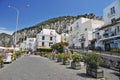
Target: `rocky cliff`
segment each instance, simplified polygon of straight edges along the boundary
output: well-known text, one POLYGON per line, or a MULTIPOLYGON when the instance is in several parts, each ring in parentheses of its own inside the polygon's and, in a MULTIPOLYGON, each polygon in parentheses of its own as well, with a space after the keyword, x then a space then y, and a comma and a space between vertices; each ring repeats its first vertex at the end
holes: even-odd
POLYGON ((8 34, 4 33, 0 33, 0 46, 9 47, 10 47, 12 43, 11 42, 11 38, 12 36, 8 34))

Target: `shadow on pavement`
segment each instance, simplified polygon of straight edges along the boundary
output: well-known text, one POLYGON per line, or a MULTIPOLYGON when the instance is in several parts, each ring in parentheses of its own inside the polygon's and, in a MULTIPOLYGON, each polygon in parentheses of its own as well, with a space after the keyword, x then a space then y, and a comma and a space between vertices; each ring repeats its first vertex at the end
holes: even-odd
POLYGON ((94 78, 90 76, 85 73, 77 73, 77 75, 85 78, 94 78))
POLYGON ((74 69, 71 67, 66 67, 66 69, 76 70, 80 70, 78 69, 74 69))
POLYGON ((111 74, 115 74, 113 75, 120 77, 120 73, 118 72, 111 72, 111 74))

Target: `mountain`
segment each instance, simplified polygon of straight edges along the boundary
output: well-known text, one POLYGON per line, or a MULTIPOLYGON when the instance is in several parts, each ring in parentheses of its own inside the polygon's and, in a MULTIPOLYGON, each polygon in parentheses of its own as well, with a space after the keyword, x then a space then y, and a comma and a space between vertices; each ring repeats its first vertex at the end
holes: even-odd
POLYGON ((58 32, 56 33, 60 33, 64 31, 65 31, 65 29, 69 26, 75 21, 81 17, 83 17, 91 19, 97 19, 102 20, 102 17, 99 17, 93 14, 94 13, 90 13, 88 14, 73 16, 62 16, 55 18, 49 19, 45 21, 39 23, 30 27, 19 30, 18 31, 13 33, 12 38, 12 39, 14 43, 15 36, 16 34, 16 42, 19 43, 24 42, 22 41, 26 40, 27 37, 34 37, 32 38, 36 37, 36 34, 40 32, 43 28, 52 29, 54 29, 58 32))
POLYGON ((9 47, 11 46, 11 38, 13 36, 5 33, 0 33, 0 46, 9 47))

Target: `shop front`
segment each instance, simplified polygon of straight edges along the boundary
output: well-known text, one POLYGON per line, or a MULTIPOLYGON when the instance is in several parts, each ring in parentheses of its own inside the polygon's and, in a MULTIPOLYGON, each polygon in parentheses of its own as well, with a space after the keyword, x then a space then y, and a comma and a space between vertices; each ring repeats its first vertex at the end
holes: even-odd
POLYGON ((116 37, 114 38, 108 39, 103 41, 104 43, 104 45, 105 51, 118 52, 120 52, 120 37, 116 37))

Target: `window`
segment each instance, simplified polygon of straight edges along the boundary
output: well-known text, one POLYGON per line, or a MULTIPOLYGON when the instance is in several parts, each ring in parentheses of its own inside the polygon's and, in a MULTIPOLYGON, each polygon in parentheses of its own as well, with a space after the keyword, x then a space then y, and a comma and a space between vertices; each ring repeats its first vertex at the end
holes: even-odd
POLYGON ((42 40, 45 40, 45 36, 42 36, 42 40))
POLYGON ((53 39, 53 37, 50 37, 51 42, 53 39))
POLYGON ((120 26, 117 26, 117 32, 119 32, 120 30, 120 26))
POLYGON ((115 14, 115 7, 112 7, 110 10, 111 15, 112 14, 115 14))
POLYGON ((113 18, 111 20, 112 23, 116 22, 116 20, 117 19, 113 18))
POLYGON ((70 31, 72 31, 72 27, 70 27, 70 31))
POLYGON ((52 42, 50 42, 49 45, 50 46, 54 43, 52 42))
POLYGON ((86 27, 84 31, 87 31, 87 29, 86 27))
POLYGON ((79 23, 77 21, 76 26, 77 27, 79 27, 79 23))
POLYGON ((42 42, 42 46, 44 46, 44 42, 42 42))

